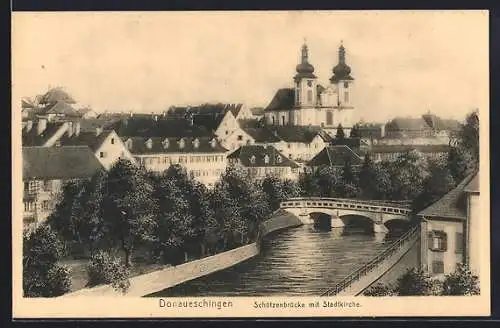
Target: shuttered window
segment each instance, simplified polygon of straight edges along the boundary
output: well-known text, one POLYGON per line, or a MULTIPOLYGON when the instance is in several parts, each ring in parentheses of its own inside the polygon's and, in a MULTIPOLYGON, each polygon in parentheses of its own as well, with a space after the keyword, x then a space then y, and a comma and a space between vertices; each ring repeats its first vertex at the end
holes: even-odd
POLYGON ((433 251, 444 252, 447 250, 447 235, 444 231, 440 231, 434 230, 428 233, 428 248, 433 251))

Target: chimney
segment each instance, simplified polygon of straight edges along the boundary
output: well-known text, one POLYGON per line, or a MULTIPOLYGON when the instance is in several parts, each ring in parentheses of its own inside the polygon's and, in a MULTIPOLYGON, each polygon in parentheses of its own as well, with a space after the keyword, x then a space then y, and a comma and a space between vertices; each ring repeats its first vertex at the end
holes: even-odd
POLYGON ((26 123, 26 132, 32 131, 31 130, 33 126, 33 122, 32 120, 28 120, 26 123))
POLYGON ((130 118, 131 117, 133 117, 133 113, 131 110, 129 113, 130 118))
POLYGON ((381 127, 381 138, 384 138, 385 136, 385 124, 382 124, 381 127))
POLYGON ((79 136, 80 132, 80 122, 78 121, 79 122, 75 122, 74 125, 73 130, 74 130, 73 132, 75 136, 79 136))
POLYGON ((98 126, 97 128, 96 126, 96 136, 99 136, 103 131, 102 127, 98 126))
POLYGON ((73 135, 73 122, 69 121, 71 122, 67 122, 68 126, 67 134, 69 138, 70 137, 73 135))
POLYGON ((42 134, 45 130, 47 126, 47 119, 39 119, 39 120, 37 124, 37 133, 38 135, 42 134))

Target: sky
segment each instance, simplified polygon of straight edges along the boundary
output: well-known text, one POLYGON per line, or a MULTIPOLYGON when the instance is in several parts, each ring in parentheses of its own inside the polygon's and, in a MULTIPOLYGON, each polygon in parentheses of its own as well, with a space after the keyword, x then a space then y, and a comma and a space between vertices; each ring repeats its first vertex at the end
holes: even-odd
POLYGON ((337 62, 339 44, 343 40, 355 85, 350 96, 355 108, 354 118, 378 123, 396 116, 417 116, 430 111, 440 116, 461 119, 474 108, 489 108, 489 86, 488 15, 487 11, 354 12, 296 11, 291 12, 183 12, 13 13, 12 36, 13 80, 13 106, 19 106, 21 97, 43 93, 51 86, 61 86, 83 106, 90 106, 99 112, 110 111, 160 112, 173 105, 193 105, 209 102, 242 103, 250 107, 268 105, 277 89, 292 86, 295 67, 300 62, 300 49, 305 39, 309 48, 309 60, 314 65, 319 84, 327 85, 337 62))

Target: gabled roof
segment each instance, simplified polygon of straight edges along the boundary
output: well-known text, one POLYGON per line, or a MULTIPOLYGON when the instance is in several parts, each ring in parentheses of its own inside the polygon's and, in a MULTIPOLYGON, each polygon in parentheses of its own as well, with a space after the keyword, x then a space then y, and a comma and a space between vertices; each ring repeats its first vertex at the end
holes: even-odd
POLYGON ((271 130, 276 132, 280 139, 286 142, 291 142, 310 143, 318 135, 326 141, 328 141, 331 139, 328 134, 321 129, 321 127, 315 126, 294 126, 290 125, 288 126, 270 126, 271 130))
POLYGON ((433 217, 438 218, 466 219, 466 202, 465 187, 479 174, 471 174, 462 181, 454 188, 434 203, 417 214, 420 216, 431 218, 433 217))
POLYGON ((398 131, 402 130, 411 131, 415 131, 429 129, 431 128, 423 118, 401 117, 397 117, 392 120, 386 124, 386 131, 398 131))
POLYGON ((98 171, 104 169, 88 146, 72 146, 70 147, 23 147, 22 151, 23 161, 23 180, 32 179, 41 179, 45 180, 54 179, 60 179, 64 180, 78 178, 85 178, 90 177, 98 171))
POLYGON ((179 118, 160 118, 156 121, 150 118, 138 118, 133 117, 121 120, 111 124, 106 128, 115 130, 120 137, 184 137, 214 137, 214 131, 208 130, 203 126, 191 125, 189 119, 179 118))
POLYGON ((231 159, 238 159, 243 166, 250 167, 289 167, 296 168, 299 166, 281 153, 273 146, 253 145, 245 145, 240 147, 232 153, 226 158, 231 159), (269 162, 265 164, 265 158, 266 154, 268 156, 269 162), (252 156, 256 160, 252 163, 252 156))
POLYGON ((32 123, 32 127, 28 132, 25 127, 22 131, 22 146, 43 146, 58 130, 62 128, 65 123, 63 122, 47 122, 45 130, 39 135, 37 132, 39 121, 32 123))
POLYGON ((292 110, 295 106, 295 88, 283 88, 278 90, 269 104, 264 111, 292 110))
POLYGON ((165 138, 159 137, 125 137, 121 139, 132 154, 142 155, 149 154, 185 153, 224 153, 228 150, 221 146, 219 142, 215 138, 199 137, 200 138, 192 137, 186 137, 182 138, 172 137, 165 138), (180 147, 180 142, 181 138, 184 142, 184 146, 180 147), (199 142, 198 147, 195 147, 195 139, 199 142), (147 141, 150 140, 151 148, 148 148, 147 141), (165 139, 168 140, 168 146, 165 146, 165 139), (215 147, 212 147, 212 139, 215 143, 215 147))
POLYGON ((362 165, 362 160, 360 156, 347 146, 343 145, 336 146, 330 146, 326 147, 309 161, 308 165, 316 167, 323 166, 344 166, 347 160, 352 166, 357 166, 362 165))
POLYGON ((66 134, 60 138, 60 142, 61 146, 87 146, 95 152, 102 145, 104 141, 113 131, 111 130, 107 130, 97 135, 95 131, 93 132, 88 131, 82 132, 82 131, 77 135, 73 134, 71 137, 66 134))
POLYGON ((80 116, 80 114, 69 104, 65 102, 59 101, 55 103, 46 107, 43 111, 44 114, 60 114, 68 116, 80 116))

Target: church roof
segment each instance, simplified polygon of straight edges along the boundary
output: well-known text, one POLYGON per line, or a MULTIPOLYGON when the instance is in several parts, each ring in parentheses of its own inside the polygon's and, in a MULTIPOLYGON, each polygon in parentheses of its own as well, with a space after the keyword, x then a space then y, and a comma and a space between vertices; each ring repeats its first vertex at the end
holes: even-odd
POLYGON ((270 103, 266 108, 265 111, 269 111, 288 110, 294 109, 295 105, 295 88, 282 88, 277 91, 270 103))

